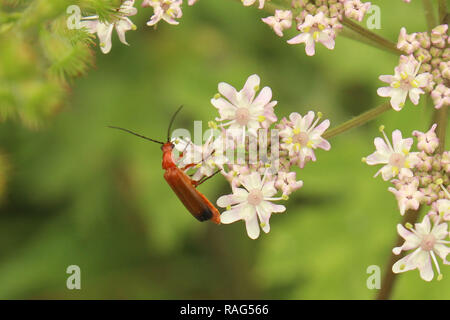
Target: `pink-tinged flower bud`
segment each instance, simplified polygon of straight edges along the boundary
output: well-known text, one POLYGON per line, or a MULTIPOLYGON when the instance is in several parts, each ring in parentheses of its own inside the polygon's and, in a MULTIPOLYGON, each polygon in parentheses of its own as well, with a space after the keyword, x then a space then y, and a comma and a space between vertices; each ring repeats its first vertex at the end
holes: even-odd
POLYGON ((408 54, 412 54, 412 53, 420 48, 420 44, 418 40, 416 39, 417 33, 413 33, 409 35, 406 32, 406 28, 402 27, 400 31, 399 38, 398 36, 397 48, 407 53, 408 54))
POLYGON ((432 70, 432 66, 431 65, 427 63, 423 63, 420 68, 419 72, 422 73, 428 72, 429 74, 432 70))
MULTIPOLYGON (((433 159, 432 167, 434 171, 439 171, 441 170, 441 166, 440 155, 438 154, 434 156, 433 159)), ((441 178, 440 174, 437 176, 435 176, 434 180, 440 179, 441 178)))
POLYGON ((306 10, 307 11, 311 14, 315 14, 317 9, 315 5, 311 3, 309 3, 305 6, 306 10))
POLYGON ((265 18, 262 18, 262 21, 270 26, 278 36, 282 37, 283 35, 283 30, 290 28, 292 25, 292 12, 289 10, 276 10, 274 16, 270 16, 265 18))
MULTIPOLYGON (((423 185, 427 186, 433 182, 433 179, 431 175, 425 175, 423 176, 422 176, 420 180, 420 184, 423 185)), ((431 166, 430 167, 431 169, 431 166)))
POLYGON ((445 62, 445 60, 449 60, 450 58, 450 48, 446 48, 443 52, 442 54, 442 58, 445 62))
POLYGON ((443 52, 444 51, 436 47, 431 47, 429 51, 432 57, 440 57, 442 54, 443 52))
POLYGON ((300 7, 305 8, 306 6, 309 2, 309 0, 293 0, 292 2, 292 6, 293 8, 297 8, 300 7))
POLYGON ((443 78, 448 79, 450 79, 450 61, 446 61, 448 62, 441 62, 439 65, 439 69, 443 78))
POLYGON ((275 186, 277 189, 282 191, 283 195, 289 195, 296 190, 302 187, 303 185, 303 181, 299 180, 298 182, 296 179, 296 173, 294 172, 289 172, 279 171, 278 174, 275 184, 275 186))
POLYGON ((418 190, 419 184, 419 178, 414 178, 412 182, 404 185, 400 184, 398 189, 390 187, 387 189, 394 194, 398 202, 398 204, 401 215, 403 215, 406 211, 411 209, 416 210, 419 208, 420 204, 423 199, 423 193, 418 190))
POLYGON ((417 60, 419 60, 419 57, 422 62, 423 63, 427 63, 431 61, 432 57, 432 56, 429 50, 421 47, 420 48, 416 50, 414 55, 417 60))
POLYGON ((422 193, 422 202, 427 205, 431 205, 437 198, 437 196, 435 192, 432 188, 428 186, 427 188, 420 188, 420 190, 422 193))
POLYGON ((417 33, 417 40, 420 44, 421 47, 427 49, 431 46, 431 41, 429 36, 427 32, 423 32, 421 33, 417 33))
POLYGON ((323 12, 327 17, 328 15, 328 10, 329 12, 328 6, 323 5, 318 7, 317 6, 317 10, 316 13, 321 12, 323 12))
MULTIPOLYGON (((438 68, 440 64, 442 61, 441 59, 437 57, 438 58, 433 58, 431 61, 431 66, 434 68, 438 68)), ((441 75, 440 71, 439 74, 440 75, 441 75)))
POLYGON ((434 46, 441 48, 445 48, 448 36, 447 35, 448 25, 444 24, 434 28, 431 32, 431 41, 434 46))
POLYGON ((423 172, 427 172, 431 171, 432 167, 432 161, 431 161, 428 156, 426 159, 422 159, 416 164, 416 168, 423 172))
MULTIPOLYGON (((450 152, 446 151, 444 151, 441 157, 441 166, 446 173, 450 173, 450 152)), ((447 174, 447 179, 448 177, 450 180, 450 177, 447 174)))
POLYGON ((436 149, 439 145, 439 139, 436 134, 435 131, 437 124, 433 124, 433 125, 430 129, 430 130, 425 133, 418 131, 413 131, 413 135, 417 138, 418 141, 417 146, 419 150, 424 151, 429 154, 433 154, 436 149))
POLYGON ((450 220, 450 200, 448 199, 440 199, 432 203, 432 208, 427 215, 431 218, 434 223, 438 223, 441 221, 445 221, 449 222, 450 220))
POLYGON ((367 10, 369 9, 371 5, 369 2, 363 3, 359 0, 349 0, 344 2, 344 12, 346 17, 359 21, 362 21, 365 15, 367 10))
POLYGON ((444 106, 449 106, 450 104, 450 88, 448 88, 444 85, 439 83, 431 93, 431 96, 433 100, 436 109, 439 109, 444 106))

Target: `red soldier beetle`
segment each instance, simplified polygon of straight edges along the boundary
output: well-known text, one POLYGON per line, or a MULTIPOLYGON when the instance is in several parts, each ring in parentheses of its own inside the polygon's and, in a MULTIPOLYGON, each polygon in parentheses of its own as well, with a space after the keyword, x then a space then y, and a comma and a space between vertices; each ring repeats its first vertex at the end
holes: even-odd
POLYGON ((139 137, 162 145, 161 149, 163 153, 162 163, 162 167, 165 171, 164 174, 164 178, 186 208, 197 220, 202 221, 210 220, 216 224, 220 224, 220 213, 210 201, 200 192, 195 188, 199 185, 219 172, 220 170, 208 177, 205 177, 198 181, 193 180, 183 171, 185 170, 195 165, 196 164, 190 164, 181 169, 177 167, 174 161, 172 152, 175 146, 170 140, 170 131, 174 120, 176 116, 182 108, 182 105, 174 114, 171 119, 168 129, 167 142, 163 142, 143 136, 127 129, 114 126, 108 126, 111 128, 121 130, 139 137))

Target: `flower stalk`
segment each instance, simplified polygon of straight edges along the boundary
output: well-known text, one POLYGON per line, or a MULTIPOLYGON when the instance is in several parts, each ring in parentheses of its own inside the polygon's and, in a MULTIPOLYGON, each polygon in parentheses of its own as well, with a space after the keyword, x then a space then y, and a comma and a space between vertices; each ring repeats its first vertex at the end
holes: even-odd
MULTIPOLYGON (((370 39, 360 34, 349 28, 345 28, 341 30, 340 34, 344 37, 370 46, 381 50, 386 51, 386 49, 384 45, 382 45, 378 42, 373 41, 370 39)), ((397 52, 394 53, 393 51, 389 50, 387 52, 396 54, 397 56, 397 52)))
POLYGON ((424 9, 424 12, 427 23, 428 29, 428 31, 431 31, 437 24, 437 22, 435 18, 433 5, 432 4, 430 0, 422 0, 423 5, 424 9))
POLYGON ((437 123, 436 133, 438 137, 440 142, 439 141, 438 153, 440 153, 444 152, 445 148, 445 142, 447 126, 448 118, 448 106, 435 110, 435 111, 433 115, 433 123, 437 123))
POLYGON ((448 18, 447 1, 448 0, 439 0, 438 7, 439 5, 439 20, 441 24, 444 24, 448 18))
POLYGON ((392 109, 392 108, 389 102, 383 104, 365 112, 345 122, 338 126, 326 131, 323 136, 326 139, 331 138, 342 133, 347 131, 353 128, 358 127, 374 119, 383 113, 387 111, 392 109))
POLYGON ((344 17, 342 21, 342 25, 353 31, 370 40, 376 43, 381 47, 394 54, 400 55, 403 53, 397 47, 395 43, 380 36, 363 27, 349 19, 344 17))

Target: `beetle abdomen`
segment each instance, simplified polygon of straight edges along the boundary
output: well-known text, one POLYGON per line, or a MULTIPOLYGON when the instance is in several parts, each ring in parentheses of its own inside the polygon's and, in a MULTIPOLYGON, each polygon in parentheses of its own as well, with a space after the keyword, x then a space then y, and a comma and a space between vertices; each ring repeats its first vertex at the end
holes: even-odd
POLYGON ((176 167, 166 169, 164 176, 165 179, 180 200, 189 211, 197 220, 202 221, 211 220, 219 225, 220 221, 220 213, 209 200, 194 187, 189 177, 177 167, 176 167))

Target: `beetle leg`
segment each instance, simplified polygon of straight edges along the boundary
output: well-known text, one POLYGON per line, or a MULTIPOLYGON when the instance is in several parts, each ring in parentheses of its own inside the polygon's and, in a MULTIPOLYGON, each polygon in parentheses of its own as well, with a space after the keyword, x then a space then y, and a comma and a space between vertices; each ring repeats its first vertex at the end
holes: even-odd
POLYGON ((179 159, 181 159, 184 155, 188 147, 192 142, 193 141, 189 141, 186 145, 182 152, 180 152, 180 155, 179 159))
POLYGON ((207 177, 204 177, 198 181, 194 181, 193 179, 192 184, 196 187, 201 184, 203 183, 214 176, 222 170, 218 170, 211 175, 207 177))
POLYGON ((186 170, 196 165, 197 164, 192 164, 194 163, 190 164, 189 164, 182 168, 181 170, 185 171, 186 170))

